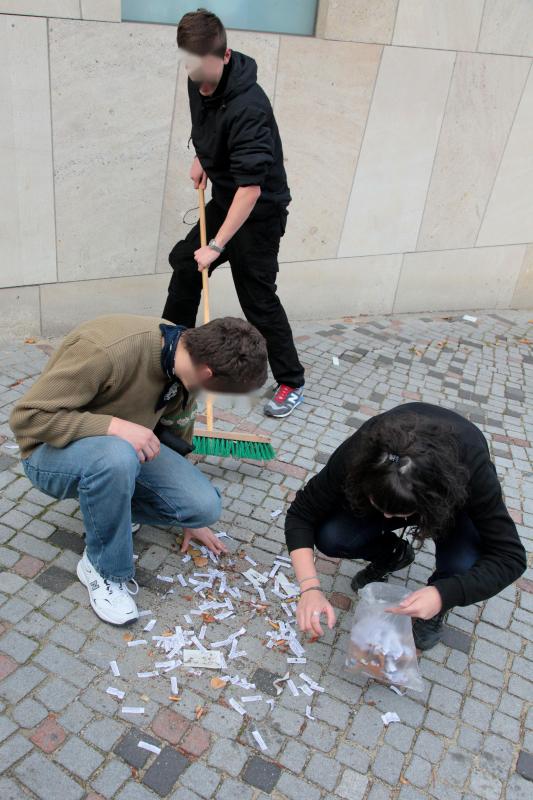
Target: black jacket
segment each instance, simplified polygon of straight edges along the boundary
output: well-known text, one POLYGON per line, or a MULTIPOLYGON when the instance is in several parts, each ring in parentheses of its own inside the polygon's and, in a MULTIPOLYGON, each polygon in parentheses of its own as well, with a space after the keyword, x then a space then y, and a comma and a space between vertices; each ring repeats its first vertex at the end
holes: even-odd
POLYGON ((260 185, 261 194, 252 213, 253 218, 271 216, 286 208, 291 199, 284 166, 281 140, 270 102, 264 91, 257 83, 257 66, 255 60, 236 51, 232 51, 230 61, 224 68, 223 76, 214 94, 207 97, 201 95, 198 86, 189 79, 188 86, 192 125, 191 138, 197 155, 212 184, 212 198, 226 211, 229 207, 239 186, 260 185))
MULTIPOLYGON (((482 555, 467 573, 437 580, 434 584, 442 597, 444 611, 454 606, 465 606, 492 597, 519 577, 527 567, 526 554, 515 527, 502 498, 501 487, 484 436, 475 425, 453 411, 424 403, 408 403, 386 411, 386 416, 413 412, 449 424, 459 443, 460 457, 470 474, 468 501, 463 509, 469 516, 480 534, 482 555)), ((348 503, 343 490, 351 454, 358 445, 362 430, 373 423, 375 416, 336 449, 323 469, 298 492, 287 513, 285 531, 289 552, 297 548, 314 546, 314 531, 318 524, 342 509, 348 510, 348 503)))

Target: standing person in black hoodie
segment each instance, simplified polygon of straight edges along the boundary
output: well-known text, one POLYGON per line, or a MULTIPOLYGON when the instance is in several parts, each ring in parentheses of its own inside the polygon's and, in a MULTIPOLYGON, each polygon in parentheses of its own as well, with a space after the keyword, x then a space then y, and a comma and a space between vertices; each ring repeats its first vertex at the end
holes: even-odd
POLYGON ((237 294, 245 316, 263 335, 266 341, 269 361, 277 386, 274 396, 264 405, 265 414, 275 417, 287 417, 303 400, 304 370, 299 360, 287 316, 276 293, 279 243, 284 232, 291 198, 286 178, 281 141, 271 105, 265 93, 257 83, 257 64, 252 58, 227 48, 226 32, 219 18, 205 9, 184 14, 178 26, 177 42, 189 76, 188 89, 192 123, 191 139, 196 152, 189 174, 196 188, 205 187, 208 178, 212 184, 212 198, 206 207, 208 246, 200 247, 199 224, 194 226, 184 240, 178 241, 168 257, 173 272, 162 317, 189 328, 194 326, 201 297, 201 270, 208 267, 210 273, 220 264, 229 261, 237 294))
POLYGON ((324 468, 298 492, 286 515, 286 540, 301 591, 296 615, 300 628, 322 635, 320 619, 324 613, 330 629, 335 622, 335 612, 320 588, 320 580, 314 564, 314 548, 330 557, 368 560, 369 564, 352 578, 354 592, 371 582, 387 580, 389 574, 407 566, 415 560, 414 547, 403 537, 408 527, 418 541, 428 538, 435 540, 435 569, 426 586, 412 593, 392 612, 412 616, 416 647, 425 651, 440 641, 444 616, 452 607, 469 605, 493 597, 519 577, 527 566, 525 551, 502 497, 501 487, 484 436, 476 426, 455 412, 425 403, 408 403, 392 409, 369 420, 334 452, 324 468))

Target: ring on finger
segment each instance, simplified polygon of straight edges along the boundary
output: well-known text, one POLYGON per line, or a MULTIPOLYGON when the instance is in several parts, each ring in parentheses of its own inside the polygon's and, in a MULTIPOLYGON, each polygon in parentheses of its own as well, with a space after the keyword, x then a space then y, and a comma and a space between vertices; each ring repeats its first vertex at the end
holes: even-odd
POLYGON ((312 614, 312 616, 321 616, 319 615, 323 612, 317 611, 313 611, 312 614))

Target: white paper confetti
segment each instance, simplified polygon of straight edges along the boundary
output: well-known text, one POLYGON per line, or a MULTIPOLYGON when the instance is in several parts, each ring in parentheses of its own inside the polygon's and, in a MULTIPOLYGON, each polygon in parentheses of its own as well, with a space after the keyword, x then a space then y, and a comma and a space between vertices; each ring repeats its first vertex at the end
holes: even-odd
POLYGON ((273 511, 272 511, 270 516, 273 520, 283 513, 283 510, 281 509, 277 509, 273 511))
POLYGON ((143 644, 147 644, 147 640, 145 639, 138 639, 136 640, 132 640, 127 643, 128 647, 133 647, 138 646, 143 644))
POLYGON ((391 691, 395 692, 397 695, 402 696, 406 693, 405 691, 401 691, 397 686, 391 685, 390 686, 391 691))
POLYGON ((336 356, 332 356, 332 362, 334 366, 339 366, 340 362, 338 357, 336 356))
POLYGON ((243 716, 247 713, 244 707, 240 704, 233 698, 229 698, 229 703, 236 712, 243 716))
POLYGON ((256 730, 254 730, 253 732, 252 730, 252 735, 255 740, 262 751, 264 751, 268 750, 268 748, 263 738, 260 733, 256 730))
POLYGON ((109 662, 110 666, 112 672, 115 677, 119 677, 120 673, 116 660, 113 660, 109 662))
POLYGON ((187 582, 184 576, 180 573, 176 575, 176 577, 181 586, 185 587, 187 586, 187 582))
POLYGON ((469 322, 473 322, 473 323, 477 322, 477 317, 465 314, 466 315, 463 315, 462 319, 469 322))
POLYGON ((159 673, 158 671, 147 671, 143 672, 137 672, 137 677, 140 678, 147 678, 156 677, 160 674, 159 673))
POLYGON ((147 742, 141 739, 138 743, 138 747, 145 750, 149 751, 158 755, 161 753, 161 748, 157 746, 147 742))
POLYGON ((173 578, 169 576, 165 576, 158 574, 157 573, 156 579, 160 581, 168 583, 173 583, 174 579, 173 578))
POLYGON ((246 696, 242 696, 240 699, 241 702, 256 702, 261 700, 263 696, 259 695, 250 695, 246 696))
POLYGON ((401 721, 400 718, 396 712, 387 712, 381 715, 382 720, 385 726, 387 726, 392 723, 398 723, 401 721))
POLYGON ((296 697, 299 696, 299 692, 297 688, 292 679, 289 678, 287 681, 287 685, 292 694, 296 697))
POLYGON ((140 610, 138 616, 141 617, 149 616, 152 615, 153 612, 150 610, 142 610, 141 612, 140 610))
POLYGON ((225 665, 223 654, 221 651, 213 650, 204 650, 190 649, 183 649, 183 664, 185 668, 215 669, 223 668, 225 665))
POLYGON ((144 707, 134 707, 122 706, 121 711, 122 713, 127 714, 144 714, 144 710, 145 711, 144 707))
POLYGON ((172 676, 170 680, 171 680, 171 693, 174 695, 178 695, 179 691, 176 676, 172 676))
POLYGON ((106 692, 110 695, 117 697, 119 699, 123 699, 125 695, 125 692, 115 688, 116 687, 107 687, 106 692))
POLYGON ((308 705, 307 704, 305 713, 307 718, 311 720, 315 720, 315 718, 312 714, 312 709, 310 705, 308 705))
POLYGON ((157 620, 155 619, 151 619, 143 629, 143 631, 148 631, 146 632, 152 631, 152 630, 155 626, 157 620))

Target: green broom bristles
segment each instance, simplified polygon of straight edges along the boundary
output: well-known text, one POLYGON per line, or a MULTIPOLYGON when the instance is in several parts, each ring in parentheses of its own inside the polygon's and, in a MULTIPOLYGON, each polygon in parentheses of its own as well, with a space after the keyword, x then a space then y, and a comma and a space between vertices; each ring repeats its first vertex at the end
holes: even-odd
POLYGON ((193 435, 193 441, 194 451, 196 454, 212 456, 229 457, 240 459, 269 460, 275 458, 275 452, 271 444, 262 442, 244 441, 198 435, 193 435))

